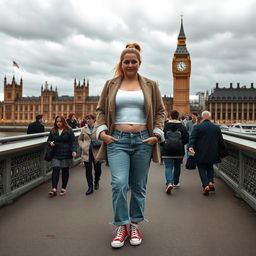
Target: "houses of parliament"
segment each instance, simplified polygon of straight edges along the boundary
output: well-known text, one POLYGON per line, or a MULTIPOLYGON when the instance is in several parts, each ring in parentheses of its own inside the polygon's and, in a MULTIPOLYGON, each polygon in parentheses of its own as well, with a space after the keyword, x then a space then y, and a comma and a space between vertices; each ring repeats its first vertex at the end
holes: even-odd
MULTIPOLYGON (((247 122, 256 122, 256 89, 252 84, 249 86, 237 84, 236 88, 231 82, 229 87, 220 88, 218 82, 211 94, 205 93, 204 103, 197 109, 193 109, 189 102, 190 88, 190 78, 192 62, 190 55, 187 49, 185 32, 183 26, 183 20, 181 17, 181 23, 177 46, 173 55, 171 68, 173 81, 173 98, 164 96, 163 99, 167 113, 173 109, 177 110, 182 115, 188 115, 193 111, 197 111, 208 110, 212 113, 212 117, 215 122, 222 123, 247 122)), ((75 79, 73 83, 73 87, 74 91, 73 96, 59 96, 57 88, 53 89, 46 81, 41 87, 41 95, 37 97, 23 97, 23 80, 17 81, 13 75, 12 81, 8 82, 6 77, 4 77, 4 101, 0 103, 0 122, 7 124, 27 124, 34 121, 36 115, 41 114, 44 116, 44 122, 52 124, 57 114, 66 117, 71 113, 75 113, 78 118, 83 119, 87 113, 95 113, 99 96, 89 96, 89 82, 84 79, 82 82, 75 79)))
POLYGON ((57 115, 62 115, 67 117, 69 113, 75 113, 78 118, 83 118, 86 114, 95 112, 99 97, 97 96, 89 96, 89 82, 84 79, 82 83, 79 81, 74 80, 74 96, 59 96, 57 88, 55 90, 45 82, 45 84, 41 86, 41 96, 37 97, 23 97, 23 81, 21 78, 20 83, 15 82, 15 77, 13 76, 12 82, 8 84, 6 76, 4 79, 4 102, 0 102, 0 119, 4 120, 5 123, 21 123, 25 124, 34 121, 37 114, 43 114, 45 123, 52 123, 57 115))

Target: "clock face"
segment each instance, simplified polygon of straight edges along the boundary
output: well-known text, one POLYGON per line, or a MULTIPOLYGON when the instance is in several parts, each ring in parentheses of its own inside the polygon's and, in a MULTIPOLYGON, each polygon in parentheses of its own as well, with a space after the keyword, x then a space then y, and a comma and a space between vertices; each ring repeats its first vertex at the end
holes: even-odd
POLYGON ((183 62, 178 62, 177 65, 177 70, 180 71, 185 71, 186 69, 186 64, 183 62))

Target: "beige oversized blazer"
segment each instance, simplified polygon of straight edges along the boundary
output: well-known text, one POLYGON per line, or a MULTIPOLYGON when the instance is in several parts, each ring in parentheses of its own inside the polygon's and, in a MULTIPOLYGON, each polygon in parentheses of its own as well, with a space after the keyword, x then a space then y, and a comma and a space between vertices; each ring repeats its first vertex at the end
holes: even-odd
MULTIPOLYGON (((140 85, 144 95, 145 109, 146 118, 147 122, 147 126, 150 136, 153 136, 153 130, 158 129, 163 130, 164 123, 165 117, 165 110, 160 91, 156 82, 145 77, 138 75, 140 85)), ((108 128, 107 134, 111 135, 114 127, 115 121, 115 100, 117 92, 120 87, 122 80, 121 76, 107 81, 104 87, 99 100, 96 110, 97 114, 95 126, 97 128, 102 125, 106 125, 108 128)), ((157 142, 153 147, 153 162, 160 162, 161 157, 160 152, 160 148, 157 142)), ((98 153, 96 157, 98 160, 102 160, 106 159, 106 145, 107 144, 103 143, 100 148, 98 153)))
MULTIPOLYGON (((82 156, 82 161, 84 161, 88 162, 89 160, 89 152, 90 144, 92 140, 96 140, 96 129, 94 128, 92 133, 86 125, 85 127, 83 127, 80 134, 78 138, 78 143, 81 149, 82 149, 82 153, 81 158, 82 156)), ((98 152, 98 149, 96 149, 92 148, 92 152, 95 159, 98 152)))

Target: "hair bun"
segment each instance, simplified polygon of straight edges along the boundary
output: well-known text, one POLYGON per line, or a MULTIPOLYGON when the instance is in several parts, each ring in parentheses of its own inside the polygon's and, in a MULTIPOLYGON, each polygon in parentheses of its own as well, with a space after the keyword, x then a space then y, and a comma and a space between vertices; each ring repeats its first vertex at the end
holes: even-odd
POLYGON ((134 48, 140 52, 141 50, 141 48, 139 44, 137 43, 130 43, 126 45, 126 48, 134 48))

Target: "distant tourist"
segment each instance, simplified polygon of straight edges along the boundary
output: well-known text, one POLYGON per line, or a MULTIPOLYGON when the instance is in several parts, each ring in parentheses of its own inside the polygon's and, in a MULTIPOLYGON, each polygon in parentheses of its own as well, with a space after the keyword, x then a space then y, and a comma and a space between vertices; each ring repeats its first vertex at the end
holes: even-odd
POLYGON ((43 115, 42 116, 41 114, 36 116, 36 121, 34 122, 29 124, 27 130, 27 134, 41 133, 46 131, 45 130, 43 123, 42 125, 43 115))
POLYGON ((55 119, 54 126, 50 132, 47 141, 50 146, 53 147, 53 155, 51 163, 52 169, 52 189, 47 193, 51 196, 55 196, 57 193, 57 189, 60 173, 62 170, 62 185, 60 195, 63 196, 66 194, 66 189, 69 177, 69 169, 72 164, 72 158, 76 157, 77 153, 77 145, 74 133, 67 123, 63 116, 57 116, 55 119))
POLYGON ((78 122, 75 114, 74 113, 70 113, 67 120, 66 120, 68 125, 73 129, 77 128, 79 127, 79 123, 78 122))
POLYGON ((81 128, 85 126, 86 126, 87 122, 86 124, 86 118, 84 117, 82 121, 79 123, 79 127, 81 128))
POLYGON ((190 137, 188 146, 191 153, 195 153, 195 157, 197 164, 201 181, 203 188, 203 194, 207 196, 210 191, 215 191, 214 182, 214 173, 213 164, 221 162, 221 158, 226 156, 227 154, 226 148, 224 142, 220 128, 216 125, 211 122, 211 113, 205 110, 202 114, 202 122, 194 126, 192 133, 190 137))
POLYGON ((202 118, 203 117, 199 116, 197 118, 197 124, 201 123, 202 122, 202 118))
MULTIPOLYGON (((190 136, 192 132, 195 125, 198 124, 197 120, 198 114, 197 112, 193 112, 191 116, 190 116, 188 121, 186 122, 185 126, 188 132, 189 136, 190 136)), ((186 144, 185 149, 186 159, 188 159, 188 148, 186 144)))
POLYGON ((96 156, 101 145, 101 141, 97 141, 96 138, 96 129, 94 128, 95 116, 92 114, 88 114, 85 118, 87 125, 83 127, 79 136, 78 141, 80 148, 81 146, 82 152, 82 161, 84 162, 85 170, 86 177, 88 185, 88 189, 85 194, 88 195, 92 194, 94 191, 94 189, 97 190, 99 189, 99 182, 101 174, 101 161, 96 161, 96 156), (93 173, 93 165, 94 167, 94 176, 93 173), (94 183, 94 187, 93 189, 93 182, 94 183))
POLYGON ((194 125, 198 124, 197 123, 197 121, 198 113, 194 112, 193 112, 191 116, 191 120, 187 121, 186 126, 186 128, 189 134, 189 136, 191 135, 194 125))

